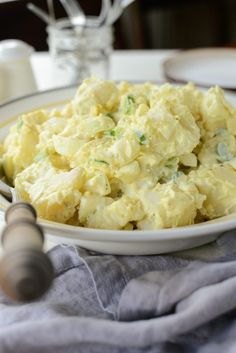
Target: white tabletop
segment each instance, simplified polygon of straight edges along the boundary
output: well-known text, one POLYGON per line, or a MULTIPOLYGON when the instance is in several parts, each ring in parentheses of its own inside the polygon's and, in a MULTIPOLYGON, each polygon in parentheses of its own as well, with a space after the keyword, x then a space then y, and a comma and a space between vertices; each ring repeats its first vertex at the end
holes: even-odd
MULTIPOLYGON (((120 80, 141 81, 161 81, 165 80, 162 68, 162 64, 165 59, 172 56, 177 51, 173 50, 114 50, 111 55, 110 68, 110 79, 120 81, 120 80)), ((44 52, 36 52, 32 58, 32 65, 37 84, 39 90, 51 89, 57 85, 54 80, 52 74, 52 61, 48 53, 44 52)))

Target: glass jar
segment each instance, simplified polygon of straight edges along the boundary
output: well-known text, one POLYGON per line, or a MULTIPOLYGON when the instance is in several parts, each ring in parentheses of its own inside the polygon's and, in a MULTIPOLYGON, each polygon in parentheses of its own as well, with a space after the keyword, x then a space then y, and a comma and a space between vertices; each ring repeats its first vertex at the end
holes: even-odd
POLYGON ((55 82, 63 85, 81 82, 83 79, 92 75, 105 79, 109 78, 109 60, 113 42, 113 29, 111 26, 91 27, 72 27, 68 19, 60 19, 53 25, 47 27, 49 50, 53 60, 53 73, 55 82))

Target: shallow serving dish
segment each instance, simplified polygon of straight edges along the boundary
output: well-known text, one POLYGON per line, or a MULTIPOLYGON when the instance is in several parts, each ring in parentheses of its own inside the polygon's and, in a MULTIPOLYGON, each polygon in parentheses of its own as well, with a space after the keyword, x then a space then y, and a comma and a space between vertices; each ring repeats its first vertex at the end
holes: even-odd
POLYGON ((172 81, 186 83, 190 81, 198 85, 209 87, 217 84, 218 85, 225 89, 236 89, 236 80, 235 82, 236 68, 235 62, 236 58, 236 50, 233 48, 199 48, 195 49, 185 50, 176 53, 173 57, 169 58, 163 63, 163 67, 166 78, 172 81))
MULTIPOLYGON (((190 226, 160 230, 144 231, 119 231, 82 228, 48 221, 39 219, 39 223, 44 227, 47 239, 56 243, 70 243, 82 246, 88 249, 105 253, 133 255, 157 254, 177 251, 195 247, 208 243, 216 239, 219 234, 231 229, 236 228, 236 214, 232 214, 227 216, 210 221, 190 226)), ((51 108, 61 106, 74 96, 77 87, 73 86, 46 91, 21 98, 8 102, 0 106, 0 139, 2 140, 9 130, 10 125, 14 123, 18 115, 24 113, 41 108, 51 108)), ((0 225, 4 224, 4 212, 9 204, 0 194, 0 225)), ((227 92, 225 97, 236 107, 236 94, 227 92)))

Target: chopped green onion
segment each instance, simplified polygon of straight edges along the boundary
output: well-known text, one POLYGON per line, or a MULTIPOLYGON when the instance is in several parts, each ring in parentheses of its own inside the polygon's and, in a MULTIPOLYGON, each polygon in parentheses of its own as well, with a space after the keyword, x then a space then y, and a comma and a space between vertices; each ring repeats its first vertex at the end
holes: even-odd
POLYGON ((174 181, 175 182, 177 178, 185 174, 181 171, 177 171, 173 173, 170 180, 174 181))
POLYGON ((135 100, 133 96, 129 95, 128 96, 127 94, 126 99, 123 111, 125 115, 126 114, 129 114, 131 111, 135 103, 135 100))
POLYGON ((94 159, 95 162, 102 163, 108 165, 110 164, 104 160, 96 159, 94 159))
POLYGON ((147 142, 146 138, 144 134, 142 134, 139 139, 140 146, 141 145, 145 145, 147 142))
POLYGON ((105 135, 111 136, 115 137, 116 135, 116 130, 112 129, 113 130, 109 130, 105 132, 105 135))
POLYGON ((24 123, 22 118, 20 117, 17 122, 17 129, 18 133, 19 131, 23 125, 24 123))
POLYGON ((139 142, 140 145, 144 145, 147 144, 147 140, 145 135, 140 131, 138 130, 134 130, 136 135, 137 135, 139 142))
POLYGON ((37 161, 37 162, 42 160, 47 157, 47 155, 46 151, 39 151, 37 155, 35 156, 34 160, 37 161))
POLYGON ((123 132, 123 130, 119 128, 113 128, 115 129, 105 131, 104 134, 107 136, 111 136, 117 138, 115 139, 119 139, 122 136, 123 132))
POLYGON ((225 143, 221 142, 219 143, 218 143, 216 147, 216 151, 219 157, 218 158, 219 161, 221 162, 225 162, 230 160, 234 157, 233 156, 228 149, 227 145, 225 143))

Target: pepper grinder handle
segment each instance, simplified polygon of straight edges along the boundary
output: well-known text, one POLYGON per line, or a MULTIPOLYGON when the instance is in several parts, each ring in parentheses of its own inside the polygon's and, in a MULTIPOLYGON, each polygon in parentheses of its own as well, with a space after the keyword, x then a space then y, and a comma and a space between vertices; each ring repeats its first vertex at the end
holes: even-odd
POLYGON ((53 278, 53 266, 48 256, 43 251, 44 236, 42 228, 36 222, 36 211, 30 204, 23 202, 18 202, 12 204, 7 210, 5 214, 6 225, 2 233, 2 242, 4 254, 0 262, 0 285, 7 296, 15 301, 24 302, 35 300, 44 294, 51 285, 53 278))

